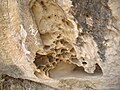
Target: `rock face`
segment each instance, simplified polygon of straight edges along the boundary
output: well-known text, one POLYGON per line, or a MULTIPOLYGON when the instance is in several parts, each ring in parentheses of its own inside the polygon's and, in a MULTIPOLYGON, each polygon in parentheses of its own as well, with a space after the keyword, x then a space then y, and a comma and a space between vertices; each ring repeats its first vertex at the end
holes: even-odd
POLYGON ((120 48, 120 15, 120 1, 116 0, 4 0, 0 0, 0 77, 0 90, 120 90, 120 52, 119 48, 120 48))

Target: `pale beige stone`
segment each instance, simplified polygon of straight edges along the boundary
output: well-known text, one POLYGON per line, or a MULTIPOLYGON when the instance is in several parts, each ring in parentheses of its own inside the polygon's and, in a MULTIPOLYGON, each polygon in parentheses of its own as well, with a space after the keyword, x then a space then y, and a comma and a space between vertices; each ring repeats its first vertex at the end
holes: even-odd
MULTIPOLYGON (((106 29, 104 37, 105 40, 101 43, 105 46, 105 61, 103 61, 98 52, 101 47, 97 47, 99 46, 94 37, 98 34, 91 34, 88 32, 86 33, 83 29, 83 27, 78 25, 79 23, 73 15, 72 8, 74 8, 73 4, 71 0, 19 0, 17 1, 13 0, 3 1, 5 0, 0 0, 0 75, 4 74, 15 78, 19 78, 31 80, 36 82, 45 84, 54 88, 61 90, 119 90, 120 80, 120 59, 119 51, 120 47, 120 15, 119 17, 120 11, 119 9, 120 3, 118 0, 109 0, 108 7, 111 11, 112 18, 108 22, 106 29), (79 39, 80 43, 76 41, 79 39)), ((89 28, 93 27, 95 22, 92 16, 86 16, 85 21, 89 28)), ((100 4, 104 6, 102 2, 100 4)), ((102 12, 102 6, 101 9, 102 12)))

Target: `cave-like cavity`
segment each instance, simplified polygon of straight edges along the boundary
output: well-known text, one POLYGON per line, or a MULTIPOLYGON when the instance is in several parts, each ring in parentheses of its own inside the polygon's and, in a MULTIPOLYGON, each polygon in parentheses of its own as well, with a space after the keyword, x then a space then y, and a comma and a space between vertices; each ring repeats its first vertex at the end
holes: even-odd
POLYGON ((98 76, 102 75, 102 70, 99 65, 98 62, 97 47, 92 37, 93 36, 91 36, 87 34, 78 34, 81 33, 80 28, 78 31, 78 28, 73 16, 70 14, 71 8, 72 7, 65 7, 66 3, 59 3, 63 1, 57 0, 34 0, 36 1, 32 2, 31 8, 33 17, 35 20, 38 27, 39 34, 42 41, 42 46, 36 53, 34 64, 36 65, 36 69, 35 74, 37 76, 43 76, 53 78, 57 78, 57 79, 61 78, 70 77, 77 77, 79 78, 85 76, 94 76, 98 75, 98 76), (79 43, 77 42, 78 40, 79 42, 79 43))

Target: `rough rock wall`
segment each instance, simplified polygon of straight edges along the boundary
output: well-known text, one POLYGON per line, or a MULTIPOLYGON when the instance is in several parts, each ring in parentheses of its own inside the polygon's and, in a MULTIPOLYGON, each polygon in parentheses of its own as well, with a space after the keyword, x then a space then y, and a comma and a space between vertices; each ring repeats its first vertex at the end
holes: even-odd
POLYGON ((0 90, 59 90, 54 88, 53 88, 43 84, 34 82, 32 81, 27 80, 23 79, 25 80, 18 78, 14 78, 6 75, 2 75, 1 82, 2 80, 2 84, 0 81, 0 90))
POLYGON ((28 85, 34 86, 30 90, 40 90, 35 87, 42 87, 43 90, 51 89, 55 88, 61 90, 120 90, 120 68, 119 61, 120 57, 119 52, 120 44, 119 46, 120 39, 120 35, 119 29, 120 19, 119 15, 120 11, 119 8, 120 2, 117 0, 15 0, 0 0, 0 74, 2 78, 3 75, 7 75, 7 81, 11 81, 11 83, 8 87, 4 88, 3 86, 5 85, 6 79, 1 80, 1 89, 10 90, 16 90, 17 86, 19 90, 29 90, 29 88, 22 88, 28 85), (11 85, 18 80, 18 86, 14 84, 15 88, 11 88, 11 85), (43 84, 49 85, 48 86, 42 85, 43 84), (38 85, 37 83, 43 83, 38 85), (21 78, 20 80, 16 78, 21 78))

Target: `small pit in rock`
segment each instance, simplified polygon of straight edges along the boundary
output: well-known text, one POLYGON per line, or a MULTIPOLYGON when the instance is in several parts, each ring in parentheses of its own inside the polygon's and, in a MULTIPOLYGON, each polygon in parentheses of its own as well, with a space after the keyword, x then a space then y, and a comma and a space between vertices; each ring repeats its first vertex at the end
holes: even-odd
POLYGON ((86 62, 82 62, 83 65, 86 65, 88 63, 86 62))

